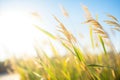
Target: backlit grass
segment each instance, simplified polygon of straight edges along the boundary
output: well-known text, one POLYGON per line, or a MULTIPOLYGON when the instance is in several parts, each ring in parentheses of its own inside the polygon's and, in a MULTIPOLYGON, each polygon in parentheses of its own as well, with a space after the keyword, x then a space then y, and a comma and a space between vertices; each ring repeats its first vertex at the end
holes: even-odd
MULTIPOLYGON (((74 34, 69 31, 64 25, 57 17, 58 16, 53 15, 53 17, 58 24, 57 29, 59 33, 59 36, 56 36, 56 34, 52 34, 48 31, 45 30, 41 28, 37 25, 34 25, 36 29, 37 29, 47 35, 49 40, 49 45, 51 48, 53 55, 52 57, 49 57, 46 52, 46 51, 40 48, 39 45, 35 45, 34 47, 36 51, 38 57, 27 59, 22 60, 24 59, 19 60, 15 59, 11 61, 12 63, 12 65, 15 71, 19 73, 21 77, 21 80, 120 80, 120 55, 116 50, 116 49, 113 45, 112 41, 111 41, 107 32, 105 31, 103 26, 97 20, 92 17, 90 12, 86 6, 82 5, 82 7, 85 13, 86 17, 86 21, 83 23, 88 24, 89 24, 90 28, 90 38, 93 50, 96 47, 101 50, 96 54, 92 54, 89 50, 88 48, 84 48, 79 44, 83 42, 81 42, 76 39, 78 38, 75 38, 74 34), (54 41, 56 41, 60 43, 65 49, 64 53, 66 54, 63 56, 59 55, 62 54, 56 48, 53 44, 54 41)), ((115 30, 119 31, 120 27, 117 18, 111 15, 107 15, 113 20, 107 20, 104 22, 111 26, 114 26, 113 30, 115 30)), ((64 15, 68 17, 69 14, 64 10, 66 9, 62 8, 62 12, 64 12, 64 15)))

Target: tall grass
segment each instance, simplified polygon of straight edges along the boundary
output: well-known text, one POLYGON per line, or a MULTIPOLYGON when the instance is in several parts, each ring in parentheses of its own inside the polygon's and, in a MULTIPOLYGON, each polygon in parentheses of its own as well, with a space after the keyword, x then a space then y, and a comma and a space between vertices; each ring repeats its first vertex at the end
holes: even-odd
MULTIPOLYGON (((120 80, 120 55, 114 50, 114 46, 112 46, 112 43, 107 32, 105 31, 103 26, 96 20, 92 17, 90 12, 86 6, 82 5, 82 7, 84 11, 86 16, 86 21, 83 23, 88 23, 90 27, 90 34, 91 42, 93 46, 93 50, 95 46, 95 39, 97 36, 97 42, 103 49, 103 54, 102 52, 98 54, 92 54, 85 48, 84 50, 75 36, 64 26, 64 25, 54 14, 53 18, 58 22, 58 26, 57 29, 59 33, 59 36, 55 36, 55 34, 51 34, 50 32, 43 29, 38 26, 35 25, 36 28, 51 38, 61 43, 62 46, 60 47, 64 47, 66 51, 64 52, 65 54, 64 56, 58 55, 60 54, 59 49, 58 51, 51 40, 49 43, 49 47, 50 45, 53 55, 53 57, 49 57, 46 52, 46 51, 41 48, 37 45, 35 45, 35 49, 38 56, 37 57, 24 60, 17 60, 17 58, 14 62, 13 67, 17 73, 18 72, 21 76, 21 80, 120 80), (108 51, 107 48, 108 46, 113 51, 108 51), (109 44, 109 45, 106 44, 107 40, 109 44), (95 35, 96 37, 92 36, 95 35)), ((108 17, 112 18, 113 21, 106 20, 105 22, 110 25, 113 26, 115 26, 115 30, 118 30, 120 26, 118 22, 117 18, 111 15, 108 15, 108 17)), ((63 6, 61 9, 66 17, 68 14, 65 10, 63 6)), ((101 48, 99 47, 98 47, 99 49, 101 48)))

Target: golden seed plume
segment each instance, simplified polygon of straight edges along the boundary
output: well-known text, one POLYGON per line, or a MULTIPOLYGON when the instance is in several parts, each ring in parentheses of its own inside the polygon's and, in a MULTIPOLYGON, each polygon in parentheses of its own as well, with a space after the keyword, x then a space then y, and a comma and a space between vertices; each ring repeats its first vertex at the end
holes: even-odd
POLYGON ((104 38, 108 38, 108 36, 106 32, 104 30, 100 23, 93 18, 88 8, 84 5, 82 5, 83 10, 84 10, 87 21, 83 22, 86 23, 87 23, 91 25, 92 27, 93 25, 94 32, 98 34, 102 37, 104 38))
POLYGON ((107 20, 104 21, 104 22, 111 26, 119 27, 120 29, 120 24, 116 23, 118 22, 107 20))
POLYGON ((66 9, 61 5, 60 4, 60 8, 62 13, 65 17, 69 17, 69 15, 66 9))
POLYGON ((84 9, 86 19, 88 20, 92 19, 92 16, 90 12, 87 7, 87 6, 81 4, 83 11, 84 9))
POLYGON ((110 14, 107 14, 107 16, 113 20, 118 22, 118 19, 110 14))
POLYGON ((120 28, 116 27, 115 27, 111 29, 115 30, 120 31, 120 28))
POLYGON ((53 14, 54 19, 59 23, 58 30, 59 31, 64 34, 68 41, 72 42, 72 41, 76 42, 76 38, 68 31, 64 25, 64 24, 61 23, 59 19, 55 16, 53 14))
POLYGON ((105 20, 104 22, 110 26, 114 26, 115 27, 110 29, 112 30, 115 30, 120 31, 120 25, 118 20, 116 20, 118 19, 113 16, 109 14, 110 15, 106 15, 111 18, 113 19, 111 20, 105 20))

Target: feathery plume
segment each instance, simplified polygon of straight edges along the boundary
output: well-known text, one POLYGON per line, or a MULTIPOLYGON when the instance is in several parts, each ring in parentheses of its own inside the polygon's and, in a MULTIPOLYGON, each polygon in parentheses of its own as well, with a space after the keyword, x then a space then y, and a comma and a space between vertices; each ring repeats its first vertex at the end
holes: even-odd
POLYGON ((89 20, 93 19, 92 18, 92 16, 90 12, 87 7, 88 6, 82 5, 81 4, 83 11, 84 9, 86 19, 89 20))
POLYGON ((111 26, 118 27, 120 28, 120 24, 116 23, 118 22, 107 20, 104 21, 104 22, 111 26))
POLYGON ((62 13, 65 17, 69 17, 69 15, 66 9, 61 5, 60 4, 60 8, 62 13))
POLYGON ((59 23, 58 30, 59 31, 64 34, 68 41, 72 42, 72 41, 76 42, 76 39, 65 27, 59 20, 56 16, 53 15, 54 19, 59 23))
POLYGON ((104 38, 108 38, 108 36, 106 32, 104 30, 100 23, 93 18, 90 12, 86 6, 84 5, 82 5, 83 10, 84 10, 87 21, 83 22, 86 23, 87 23, 91 25, 92 27, 93 25, 94 32, 98 34, 102 37, 104 38))
POLYGON ((112 14, 107 14, 107 16, 113 20, 118 22, 117 18, 111 15, 112 14))

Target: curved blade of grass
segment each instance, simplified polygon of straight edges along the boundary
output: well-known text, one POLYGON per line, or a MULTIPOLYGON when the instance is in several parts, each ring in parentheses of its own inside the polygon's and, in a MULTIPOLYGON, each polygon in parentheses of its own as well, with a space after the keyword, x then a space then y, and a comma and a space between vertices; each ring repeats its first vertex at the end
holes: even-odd
POLYGON ((50 59, 45 51, 42 49, 43 50, 41 50, 43 54, 44 52, 44 55, 45 59, 44 58, 42 62, 41 60, 41 63, 43 68, 47 73, 47 75, 48 73, 51 79, 52 80, 57 80, 54 73, 53 69, 53 65, 51 61, 50 60, 50 59), (48 65, 46 65, 44 61, 46 58, 46 60, 48 65), (49 67, 48 68, 48 66, 49 66, 49 67))
POLYGON ((48 36, 52 38, 52 39, 56 39, 56 37, 49 32, 43 29, 36 25, 34 25, 38 30, 44 33, 48 36))
POLYGON ((61 42, 64 47, 69 50, 72 54, 76 56, 76 55, 67 45, 63 42, 61 42))
POLYGON ((92 26, 90 26, 90 37, 92 45, 93 49, 94 47, 94 45, 93 34, 92 26))
POLYGON ((107 16, 115 21, 119 22, 118 21, 118 19, 110 14, 107 14, 107 16))
POLYGON ((59 54, 56 49, 54 45, 53 46, 52 42, 50 42, 50 46, 52 51, 54 55, 54 56, 58 56, 59 54))
POLYGON ((102 43, 102 47, 103 49, 105 54, 107 54, 107 53, 104 42, 101 36, 100 35, 98 36, 100 40, 101 45, 102 43))
POLYGON ((41 75, 35 72, 33 72, 34 75, 41 78, 41 75))
POLYGON ((73 45, 74 46, 72 46, 75 53, 79 60, 80 61, 84 61, 84 59, 82 53, 80 49, 73 45))
POLYGON ((70 77, 70 76, 69 72, 60 71, 62 72, 62 73, 65 77, 66 78, 68 79, 66 80, 71 80, 70 77))
POLYGON ((113 68, 109 66, 105 66, 97 64, 90 64, 86 66, 93 67, 102 67, 113 68))
POLYGON ((106 67, 101 65, 95 64, 90 64, 86 66, 95 67, 106 67))

